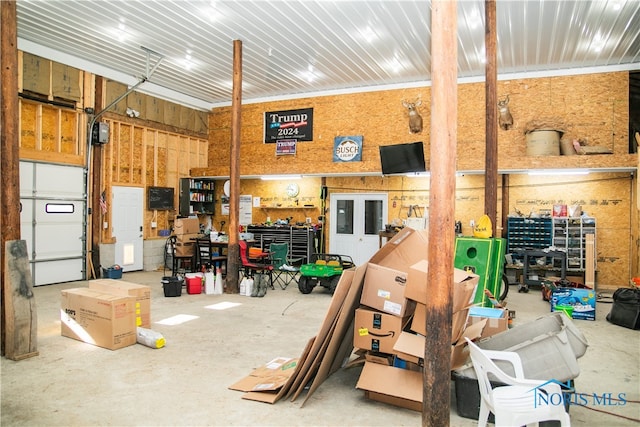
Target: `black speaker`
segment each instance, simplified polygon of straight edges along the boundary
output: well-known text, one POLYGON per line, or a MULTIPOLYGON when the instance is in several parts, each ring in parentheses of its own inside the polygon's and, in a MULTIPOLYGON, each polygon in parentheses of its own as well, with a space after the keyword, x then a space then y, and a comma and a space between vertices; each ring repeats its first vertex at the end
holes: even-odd
POLYGON ((328 187, 323 185, 321 188, 320 197, 321 200, 326 200, 328 191, 328 187))

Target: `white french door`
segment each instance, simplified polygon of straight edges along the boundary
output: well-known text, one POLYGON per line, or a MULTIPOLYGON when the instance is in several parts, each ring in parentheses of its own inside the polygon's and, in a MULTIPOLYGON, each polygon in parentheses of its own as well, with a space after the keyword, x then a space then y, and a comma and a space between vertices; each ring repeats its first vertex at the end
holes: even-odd
POLYGON ((384 228, 384 222, 387 217, 387 194, 383 193, 365 194, 355 193, 347 194, 331 194, 330 201, 330 222, 331 226, 330 237, 330 253, 351 256, 357 266, 367 263, 371 256, 375 254, 379 248, 379 231, 384 228))
POLYGON ((112 231, 113 235, 116 240, 115 247, 115 263, 121 266, 124 272, 130 271, 143 270, 143 215, 144 189, 137 187, 122 187, 114 186, 112 189, 112 231))

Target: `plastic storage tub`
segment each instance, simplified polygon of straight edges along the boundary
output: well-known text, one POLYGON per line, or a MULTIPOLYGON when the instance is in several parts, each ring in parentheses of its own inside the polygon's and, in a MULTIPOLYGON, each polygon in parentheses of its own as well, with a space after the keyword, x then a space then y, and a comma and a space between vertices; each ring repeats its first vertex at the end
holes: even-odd
MULTIPOLYGON (((577 359, 585 354, 588 344, 584 336, 563 313, 555 312, 482 340, 477 343, 479 347, 487 350, 510 351, 518 353, 522 362, 525 377, 530 379, 566 381, 577 377, 580 371, 577 359)), ((462 376, 476 379, 472 364, 468 364, 456 371, 462 376)), ((496 360, 496 364, 508 374, 513 376, 514 372, 510 363, 496 360)))
POLYGON ((200 273, 187 273, 185 276, 186 288, 188 294, 201 294, 203 286, 202 287, 203 275, 200 273))
POLYGON ((122 269, 118 267, 118 269, 114 266, 107 268, 103 268, 103 276, 104 278, 115 279, 121 279, 122 277, 122 269))
POLYGON ((182 292, 183 280, 179 278, 171 276, 166 276, 162 278, 161 282, 163 285, 164 297, 177 297, 181 296, 182 292))

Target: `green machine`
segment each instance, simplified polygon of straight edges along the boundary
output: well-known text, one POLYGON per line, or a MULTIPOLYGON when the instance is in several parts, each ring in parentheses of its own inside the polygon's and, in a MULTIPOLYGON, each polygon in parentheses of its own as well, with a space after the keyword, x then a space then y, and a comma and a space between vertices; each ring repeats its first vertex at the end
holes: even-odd
POLYGON ((485 293, 485 289, 489 290, 494 297, 501 301, 506 297, 508 290, 508 283, 504 274, 504 263, 506 247, 506 239, 497 238, 456 237, 455 250, 454 267, 467 271, 471 271, 479 276, 479 281, 477 290, 473 302, 484 307, 492 307, 493 305, 485 293))

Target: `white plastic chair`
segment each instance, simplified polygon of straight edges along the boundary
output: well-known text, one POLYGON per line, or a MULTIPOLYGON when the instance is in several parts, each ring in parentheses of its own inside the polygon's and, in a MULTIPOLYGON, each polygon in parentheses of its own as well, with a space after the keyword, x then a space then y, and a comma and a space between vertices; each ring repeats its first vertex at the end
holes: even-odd
POLYGON ((517 426, 536 424, 541 421, 554 420, 559 420, 562 426, 570 426, 570 418, 560 398, 562 390, 558 383, 524 378, 522 363, 518 354, 514 352, 502 351, 493 351, 481 349, 467 338, 466 339, 469 347, 472 363, 477 376, 481 397, 481 403, 478 421, 478 427, 486 427, 490 412, 494 414, 496 427, 517 426), (504 360, 509 362, 514 366, 515 378, 503 372, 492 360, 504 360), (489 380, 506 384, 503 386, 493 386, 489 380), (544 393, 550 397, 545 400, 538 397, 544 393))

